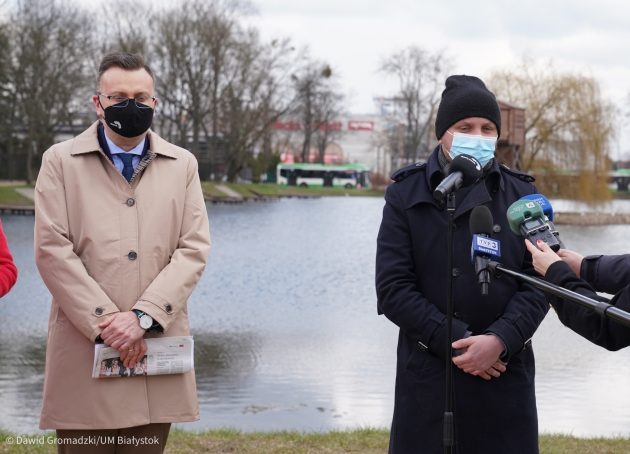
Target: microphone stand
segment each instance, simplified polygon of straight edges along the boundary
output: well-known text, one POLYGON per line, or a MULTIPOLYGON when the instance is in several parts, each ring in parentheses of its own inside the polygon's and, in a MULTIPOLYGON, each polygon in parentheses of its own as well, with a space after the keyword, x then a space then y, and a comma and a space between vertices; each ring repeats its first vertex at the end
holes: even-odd
POLYGON ((503 274, 505 274, 532 285, 537 288, 545 292, 590 309, 627 327, 630 327, 630 313, 625 311, 605 302, 592 299, 575 292, 563 288, 539 278, 523 274, 505 267, 499 263, 494 261, 489 261, 487 268, 493 272, 494 276, 498 278, 503 274))
POLYGON ((448 193, 447 200, 448 228, 447 241, 448 279, 448 289, 446 307, 447 332, 446 339, 445 378, 445 406, 443 426, 443 435, 444 453, 449 454, 453 452, 455 438, 454 433, 453 398, 453 375, 452 352, 452 326, 454 309, 453 294, 454 279, 453 271, 454 215, 456 207, 456 202, 455 191, 448 193))

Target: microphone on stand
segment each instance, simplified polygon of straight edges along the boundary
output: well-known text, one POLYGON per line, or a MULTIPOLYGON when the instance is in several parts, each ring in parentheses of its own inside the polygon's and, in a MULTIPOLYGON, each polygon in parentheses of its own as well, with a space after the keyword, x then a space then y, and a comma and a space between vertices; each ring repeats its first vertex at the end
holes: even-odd
POLYGON ((463 186, 468 186, 473 184, 481 178, 482 174, 482 168, 479 162, 472 156, 464 154, 459 154, 451 162, 448 169, 448 174, 437 187, 433 192, 433 196, 436 201, 441 202, 447 195, 463 186))
POLYGON ((481 295, 488 295, 490 279, 490 273, 487 267, 490 260, 496 260, 501 257, 500 250, 500 242, 490 237, 493 230, 493 220, 491 212, 487 206, 480 205, 475 207, 472 211, 469 220, 469 228, 472 235, 471 256, 471 260, 475 268, 475 273, 481 286, 481 295))

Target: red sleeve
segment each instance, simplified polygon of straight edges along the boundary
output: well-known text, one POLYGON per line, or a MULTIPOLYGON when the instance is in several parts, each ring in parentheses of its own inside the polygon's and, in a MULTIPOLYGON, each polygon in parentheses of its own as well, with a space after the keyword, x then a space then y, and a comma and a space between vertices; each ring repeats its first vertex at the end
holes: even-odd
POLYGON ((0 297, 4 296, 10 290, 17 280, 17 269, 13 261, 13 259, 9 250, 6 238, 2 229, 2 226, 0 222, 0 297))

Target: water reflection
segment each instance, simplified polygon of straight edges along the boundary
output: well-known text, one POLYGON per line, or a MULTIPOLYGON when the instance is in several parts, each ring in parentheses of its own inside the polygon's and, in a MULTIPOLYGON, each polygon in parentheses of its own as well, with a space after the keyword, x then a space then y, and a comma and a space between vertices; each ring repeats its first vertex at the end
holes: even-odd
POLYGON ((0 337, 0 406, 3 410, 0 419, 0 427, 31 432, 38 427, 38 412, 41 405, 41 396, 43 384, 45 353, 45 341, 44 337, 24 336, 16 337, 8 336, 3 333, 0 337))
MULTIPOLYGON (((189 309, 196 350, 195 360, 202 420, 182 427, 191 428, 235 427, 244 430, 323 430, 365 426, 389 426, 392 413, 397 329, 386 319, 376 315, 373 275, 376 236, 383 203, 381 199, 327 198, 311 200, 288 200, 232 206, 209 206, 214 245, 206 273, 190 300, 189 309)), ((561 325, 551 313, 533 339, 537 360, 537 391, 541 430, 547 432, 568 432, 578 435, 630 434, 630 391, 625 385, 630 374, 630 349, 612 354, 587 342, 561 325)), ((0 427, 21 432, 34 432, 37 427, 40 406, 49 297, 36 272, 32 256, 32 217, 3 217, 3 222, 21 273, 16 289, 0 303, 0 319, 4 321, 0 338, 0 427)), ((561 234, 567 246, 583 253, 618 253, 630 250, 630 226, 579 227, 562 225, 561 234)))

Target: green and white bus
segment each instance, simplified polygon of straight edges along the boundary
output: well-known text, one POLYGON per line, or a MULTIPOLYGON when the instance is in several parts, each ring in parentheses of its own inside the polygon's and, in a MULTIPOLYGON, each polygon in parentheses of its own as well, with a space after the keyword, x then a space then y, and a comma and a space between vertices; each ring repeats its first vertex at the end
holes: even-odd
POLYGON ((369 169, 366 165, 358 163, 329 165, 316 163, 304 163, 284 164, 282 163, 277 165, 277 183, 281 185, 307 187, 343 187, 348 189, 353 188, 370 188, 369 173, 369 169))

